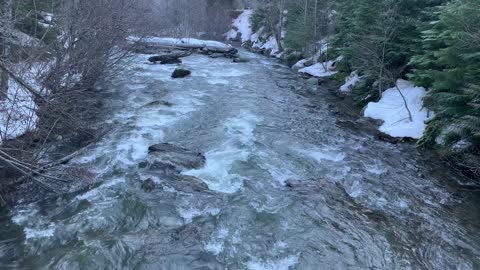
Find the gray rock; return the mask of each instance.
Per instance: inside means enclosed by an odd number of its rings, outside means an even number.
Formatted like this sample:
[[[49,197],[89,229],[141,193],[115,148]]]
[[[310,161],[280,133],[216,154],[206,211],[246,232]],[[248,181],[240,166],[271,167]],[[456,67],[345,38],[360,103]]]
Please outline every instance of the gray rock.
[[[204,166],[206,162],[206,158],[202,153],[194,151],[189,150],[181,147],[166,143],[151,145],[148,150],[149,152],[149,158],[150,164],[159,164],[163,167],[168,167],[172,166],[178,169],[198,169]]]
[[[183,192],[191,193],[196,192],[201,192],[208,191],[209,189],[208,185],[200,179],[197,178],[193,176],[183,175],[178,175],[176,176],[175,176],[173,181],[169,182],[175,189],[175,190]]]
[[[191,71],[183,69],[175,69],[175,71],[173,72],[171,77],[174,78],[183,78],[189,76],[191,73]]]
[[[147,192],[152,192],[155,188],[156,185],[154,181],[150,178],[144,181],[143,182],[141,186],[142,189]]]

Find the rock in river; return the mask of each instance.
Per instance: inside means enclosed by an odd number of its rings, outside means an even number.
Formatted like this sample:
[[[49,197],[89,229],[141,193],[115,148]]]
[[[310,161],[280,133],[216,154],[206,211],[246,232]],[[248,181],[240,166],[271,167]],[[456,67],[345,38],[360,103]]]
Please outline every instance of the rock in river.
[[[204,166],[206,162],[206,158],[202,153],[194,151],[167,143],[163,143],[150,146],[148,150],[149,152],[149,163],[153,165],[154,164],[161,164],[173,166],[179,170],[184,169],[198,169]]]
[[[172,74],[172,78],[183,78],[189,76],[191,73],[191,71],[183,69],[175,69],[175,70]]]
[[[141,186],[142,189],[147,192],[151,192],[155,189],[155,185],[156,186],[154,181],[150,178],[144,181],[143,182]]]

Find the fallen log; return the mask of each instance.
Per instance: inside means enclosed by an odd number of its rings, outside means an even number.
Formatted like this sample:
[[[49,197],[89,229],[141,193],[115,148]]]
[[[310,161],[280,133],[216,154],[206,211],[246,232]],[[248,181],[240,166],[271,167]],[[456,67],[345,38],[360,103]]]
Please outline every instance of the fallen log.
[[[182,43],[171,44],[165,43],[166,44],[158,43],[139,42],[129,49],[137,53],[153,54],[158,53],[164,51],[170,51],[174,50],[183,51],[195,52],[208,55],[215,54],[217,53],[232,56],[237,54],[238,50],[232,47],[211,46],[194,44]],[[155,62],[161,62],[160,60]]]

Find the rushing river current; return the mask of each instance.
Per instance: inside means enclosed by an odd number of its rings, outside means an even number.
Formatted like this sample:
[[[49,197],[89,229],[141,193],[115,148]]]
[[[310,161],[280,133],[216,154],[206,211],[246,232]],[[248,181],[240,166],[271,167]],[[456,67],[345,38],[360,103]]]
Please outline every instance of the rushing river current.
[[[320,94],[313,99],[308,85],[288,68],[272,59],[242,51],[249,63],[233,63],[227,59],[214,59],[199,55],[188,56],[180,66],[192,70],[192,76],[184,79],[171,79],[170,75],[177,65],[146,65],[146,55],[135,55],[115,78],[101,87],[105,97],[104,122],[112,127],[111,133],[73,163],[94,171],[99,175],[98,186],[75,197],[19,206],[0,217],[0,269],[266,269],[270,270],[313,269],[480,269],[480,201],[471,194],[457,191],[448,184],[455,174],[424,158],[410,145],[395,145],[379,141],[372,134],[338,126],[335,117]],[[205,153],[207,163],[203,168],[181,172],[200,179],[208,185],[210,191],[188,192],[178,190],[155,172],[139,168],[138,164],[147,158],[149,145],[166,142]],[[142,181],[149,178],[157,183],[152,193],[141,190]],[[153,106],[144,105],[161,100],[173,104]]]

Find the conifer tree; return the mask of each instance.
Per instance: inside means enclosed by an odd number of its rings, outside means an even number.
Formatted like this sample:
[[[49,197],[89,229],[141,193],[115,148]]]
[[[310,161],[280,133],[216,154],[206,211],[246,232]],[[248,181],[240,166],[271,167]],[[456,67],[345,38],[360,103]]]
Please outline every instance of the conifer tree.
[[[448,150],[453,150],[460,145],[469,145],[469,150],[476,149],[480,146],[480,0],[456,0],[438,9],[438,20],[432,22],[431,28],[423,32],[422,53],[412,59],[412,63],[417,67],[411,77],[416,83],[429,89],[425,104],[436,113],[435,117],[429,122],[426,134],[420,142],[421,145],[432,146],[439,142]]]

